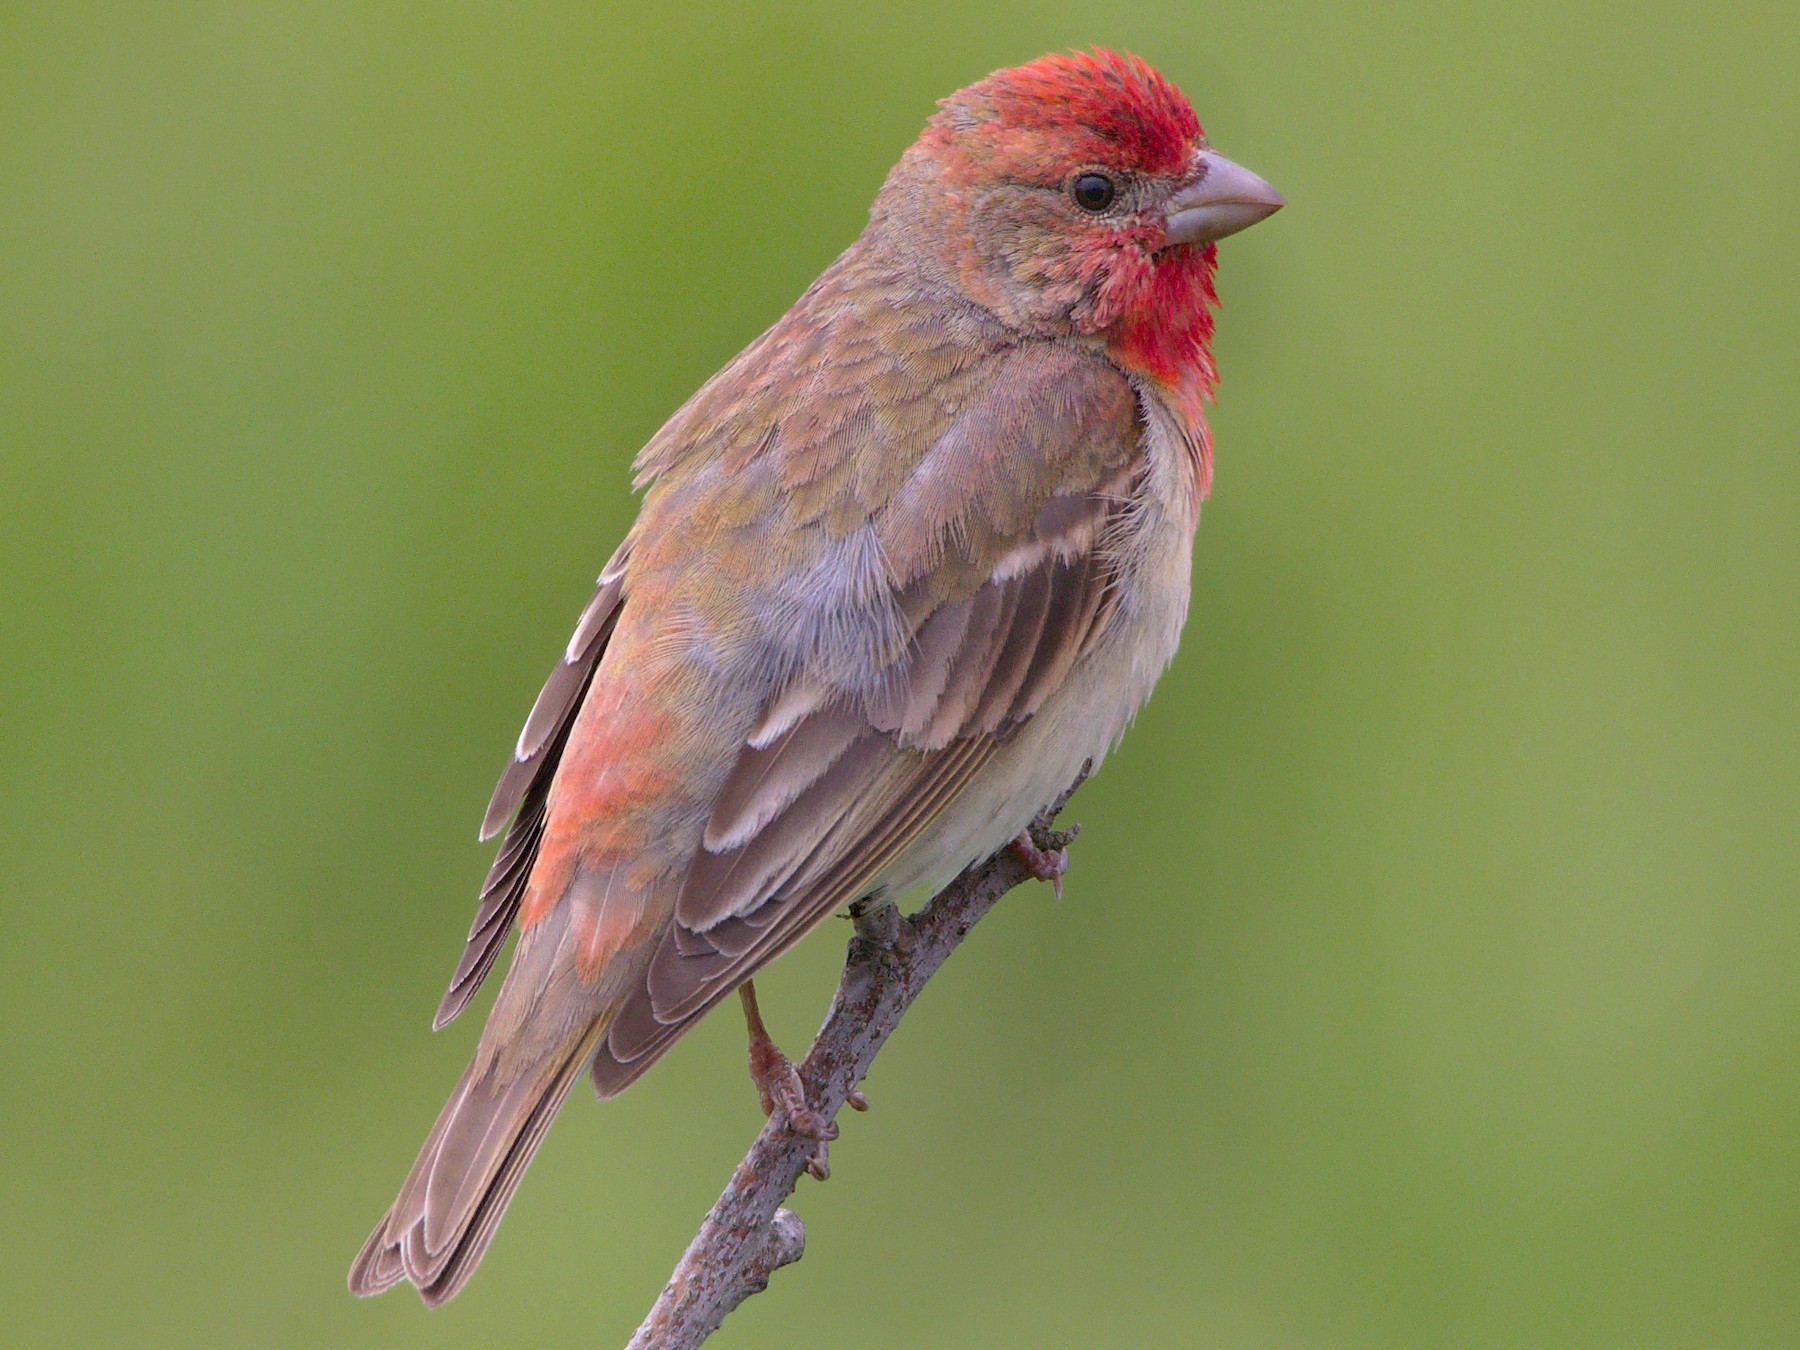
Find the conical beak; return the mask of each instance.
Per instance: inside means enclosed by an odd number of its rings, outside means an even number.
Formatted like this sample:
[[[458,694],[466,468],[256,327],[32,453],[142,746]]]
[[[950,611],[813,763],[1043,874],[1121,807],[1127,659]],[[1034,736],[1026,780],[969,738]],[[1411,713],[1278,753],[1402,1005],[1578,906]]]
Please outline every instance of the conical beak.
[[[1285,205],[1282,196],[1258,175],[1211,151],[1201,153],[1199,170],[1195,179],[1178,190],[1168,202],[1166,222],[1167,243],[1197,243],[1223,239],[1260,221]]]

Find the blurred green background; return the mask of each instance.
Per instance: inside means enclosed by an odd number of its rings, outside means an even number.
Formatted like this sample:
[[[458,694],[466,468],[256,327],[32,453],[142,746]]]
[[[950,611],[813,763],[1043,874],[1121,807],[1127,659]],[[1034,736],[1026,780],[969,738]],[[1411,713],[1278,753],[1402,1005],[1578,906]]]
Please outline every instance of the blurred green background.
[[[631,511],[626,464],[668,411],[783,308],[859,229],[878,182],[942,93],[1040,51],[1101,42],[1142,52],[1188,89],[1215,142],[1284,190],[1290,209],[1224,248],[1217,489],[1200,531],[1196,604],[1183,653],[1131,738],[1071,811],[1086,826],[1064,902],[1016,894],[957,957],[881,1060],[824,1185],[802,1184],[810,1254],[729,1322],[720,1346],[1756,1347],[1800,1344],[1800,321],[1800,43],[1792,5],[1047,4],[781,5],[10,3],[0,14],[0,766],[8,863],[0,981],[0,1342],[22,1346],[615,1346],[636,1324],[758,1123],[735,1017],[714,1018],[624,1100],[571,1102],[471,1289],[434,1315],[405,1292],[354,1303],[342,1281],[475,1039],[473,1024],[427,1032],[488,858],[472,833],[515,730]],[[831,928],[762,982],[778,1035],[797,1048],[817,1025],[842,952]]]

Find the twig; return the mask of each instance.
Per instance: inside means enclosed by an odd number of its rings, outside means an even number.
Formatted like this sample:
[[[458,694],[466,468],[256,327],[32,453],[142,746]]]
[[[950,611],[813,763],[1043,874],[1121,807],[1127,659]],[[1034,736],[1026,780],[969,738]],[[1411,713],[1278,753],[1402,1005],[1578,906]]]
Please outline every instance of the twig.
[[[861,1104],[857,1089],[880,1049],[932,975],[1003,895],[1034,876],[1025,861],[1008,847],[965,870],[911,917],[902,916],[888,899],[857,903],[851,910],[856,929],[831,1009],[798,1071],[808,1105],[829,1121],[846,1102]],[[796,1134],[779,1114],[765,1123],[626,1350],[689,1350],[700,1345],[744,1299],[766,1288],[773,1271],[802,1257],[806,1234],[799,1216],[781,1206],[815,1158],[816,1140]],[[1078,831],[1052,829],[1055,818],[1088,773],[1085,766],[1077,780],[1033,821],[1028,831],[1038,850],[1065,848]]]

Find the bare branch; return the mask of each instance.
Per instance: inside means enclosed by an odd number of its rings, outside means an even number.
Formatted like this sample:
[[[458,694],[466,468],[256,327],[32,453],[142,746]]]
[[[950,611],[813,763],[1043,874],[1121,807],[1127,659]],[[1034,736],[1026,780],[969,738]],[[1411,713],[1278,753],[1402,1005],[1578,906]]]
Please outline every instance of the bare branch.
[[[1008,892],[1035,876],[1025,857],[1009,847],[965,870],[911,917],[902,916],[888,899],[860,902],[851,909],[856,928],[833,1004],[799,1071],[808,1105],[829,1121],[845,1103],[862,1105],[857,1089],[880,1049],[927,982],[980,919]],[[805,1247],[805,1229],[798,1216],[781,1206],[815,1158],[818,1142],[793,1132],[779,1114],[765,1123],[626,1350],[689,1350],[700,1345],[744,1299],[765,1289],[774,1270],[800,1259]],[[1076,781],[1034,820],[1027,831],[1036,849],[1049,853],[1065,848],[1077,831],[1053,829],[1054,819],[1087,775],[1086,766]]]

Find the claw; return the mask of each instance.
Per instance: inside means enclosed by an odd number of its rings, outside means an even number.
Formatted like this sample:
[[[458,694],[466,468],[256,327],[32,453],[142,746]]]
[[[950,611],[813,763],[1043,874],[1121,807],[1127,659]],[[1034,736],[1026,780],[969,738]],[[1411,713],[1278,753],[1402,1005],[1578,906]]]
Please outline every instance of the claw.
[[[1037,880],[1051,882],[1058,900],[1062,900],[1062,881],[1068,867],[1068,858],[1065,848],[1040,849],[1026,831],[1011,841],[1010,848],[1029,873]]]
[[[745,1013],[749,1039],[749,1069],[764,1115],[779,1120],[794,1133],[817,1143],[806,1170],[821,1181],[829,1176],[827,1145],[840,1134],[836,1123],[808,1105],[797,1069],[775,1044],[762,1021],[752,981],[746,981],[739,990]],[[859,1110],[867,1110],[867,1103],[860,1093],[853,1093],[851,1098],[863,1100]]]

